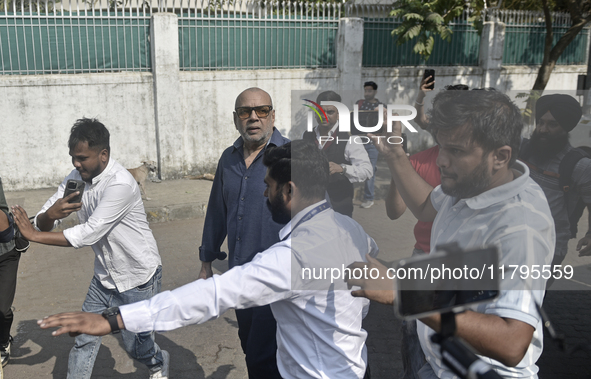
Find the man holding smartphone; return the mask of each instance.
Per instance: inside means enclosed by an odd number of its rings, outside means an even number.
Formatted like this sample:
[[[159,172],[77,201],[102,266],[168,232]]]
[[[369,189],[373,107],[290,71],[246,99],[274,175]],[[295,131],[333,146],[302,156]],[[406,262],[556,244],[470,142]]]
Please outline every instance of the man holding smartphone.
[[[500,260],[507,268],[512,264],[529,267],[542,267],[551,263],[555,237],[554,226],[549,207],[541,189],[531,178],[529,168],[517,160],[523,125],[520,111],[508,97],[494,90],[461,91],[441,91],[433,101],[430,124],[437,136],[439,151],[436,162],[441,172],[441,185],[434,188],[421,178],[398,145],[379,145],[388,163],[395,184],[407,206],[420,221],[433,223],[430,246],[432,253],[438,245],[456,242],[462,250],[492,245],[499,246]],[[530,284],[505,276],[501,281],[501,294],[496,302],[477,305],[456,317],[457,335],[468,343],[503,377],[537,378],[536,362],[541,355],[543,343],[543,324],[537,308],[543,301],[546,276]],[[441,330],[441,319],[436,315],[421,318],[417,325],[418,336],[427,361],[419,371],[419,378],[451,378],[455,375],[442,362],[441,354],[430,337]],[[353,279],[347,283],[361,286],[363,290],[353,292],[353,296],[364,296],[380,302],[392,304],[394,300],[391,281]],[[385,269],[378,261],[372,261],[371,268]],[[395,125],[393,135],[400,133],[400,125]],[[363,262],[356,267],[366,266]]]
[[[77,121],[72,128],[68,144],[75,169],[65,179],[56,192],[45,204],[35,218],[35,229],[29,222],[26,212],[19,206],[12,207],[16,222],[23,236],[30,241],[51,245],[80,247],[91,246],[95,254],[94,274],[82,310],[103,315],[109,322],[113,321],[118,313],[118,306],[150,298],[159,292],[161,284],[161,261],[156,242],[148,224],[138,185],[130,173],[116,161],[110,158],[109,133],[103,124],[94,119],[83,118]],[[169,354],[154,343],[154,332],[136,333],[121,331],[125,351],[149,368],[151,379],[168,378]],[[70,352],[67,378],[72,379],[85,379],[90,378],[101,341],[100,337],[82,334],[76,337],[75,345]],[[80,195],[80,190],[64,197],[66,184],[72,180],[85,182],[85,188],[81,202],[71,203],[74,198]],[[63,219],[76,210],[80,224],[60,232],[50,232]]]

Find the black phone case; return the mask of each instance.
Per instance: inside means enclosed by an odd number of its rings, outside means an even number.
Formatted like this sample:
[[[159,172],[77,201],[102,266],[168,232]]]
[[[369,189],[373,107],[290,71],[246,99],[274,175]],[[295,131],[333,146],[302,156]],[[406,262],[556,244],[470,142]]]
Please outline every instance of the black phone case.
[[[430,82],[432,84],[426,87],[428,89],[434,89],[434,83],[433,83],[435,79],[435,70],[431,69],[426,69],[423,76],[423,79],[429,76],[433,77],[432,78]]]
[[[85,188],[85,184],[83,181],[73,180],[75,179],[70,179],[66,184],[66,188],[64,192],[64,198],[77,191],[80,191],[79,195],[69,200],[69,203],[77,203],[81,202],[82,196]],[[76,187],[77,188],[73,189],[68,188],[70,183],[76,183]]]

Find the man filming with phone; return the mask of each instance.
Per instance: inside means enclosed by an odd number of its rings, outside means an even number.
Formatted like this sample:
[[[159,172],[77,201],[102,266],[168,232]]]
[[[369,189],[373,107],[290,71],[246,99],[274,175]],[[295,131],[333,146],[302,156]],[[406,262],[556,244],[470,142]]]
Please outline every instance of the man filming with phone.
[[[23,236],[30,241],[50,245],[79,248],[90,245],[95,253],[94,273],[82,311],[100,314],[110,322],[116,319],[118,306],[148,299],[159,292],[161,285],[161,261],[156,242],[149,227],[139,188],[131,174],[110,156],[109,133],[105,126],[95,119],[82,118],[72,127],[68,143],[74,169],[63,181],[56,192],[45,204],[35,218],[34,228],[23,208],[19,206],[12,207],[16,222]],[[149,367],[151,379],[168,378],[169,354],[155,343],[153,332],[135,333],[121,331],[124,349],[134,358]],[[101,342],[100,337],[82,334],[77,336],[69,357],[67,379],[89,379]],[[51,232],[62,220],[76,210],[80,224],[60,232]],[[65,191],[74,191],[65,197]],[[81,196],[81,201],[74,198]]]
[[[498,245],[501,264],[535,268],[550,265],[555,239],[554,226],[549,207],[541,189],[530,177],[528,167],[516,160],[521,140],[522,122],[520,111],[507,96],[492,90],[474,90],[470,91],[441,91],[435,98],[430,116],[430,125],[436,134],[440,149],[436,161],[441,173],[441,185],[433,188],[418,175],[399,146],[379,144],[380,152],[385,155],[394,181],[405,203],[419,220],[426,222],[433,221],[431,236],[431,254],[440,245],[455,242],[463,249],[480,248],[490,245]],[[503,377],[537,378],[538,368],[536,362],[542,353],[543,325],[535,303],[542,305],[546,276],[532,284],[505,276],[501,281],[501,294],[496,302],[477,305],[467,311],[456,316],[457,334],[469,344]],[[454,378],[453,372],[442,363],[441,354],[430,337],[442,329],[440,315],[424,317],[417,324],[417,331],[427,362],[419,371],[419,378]],[[394,303],[394,294],[392,282],[361,278],[348,280],[350,285],[359,285],[364,289],[352,292],[354,296],[363,296],[384,303]],[[369,259],[371,268],[384,268],[379,262]],[[400,133],[400,126],[396,124],[393,133]]]

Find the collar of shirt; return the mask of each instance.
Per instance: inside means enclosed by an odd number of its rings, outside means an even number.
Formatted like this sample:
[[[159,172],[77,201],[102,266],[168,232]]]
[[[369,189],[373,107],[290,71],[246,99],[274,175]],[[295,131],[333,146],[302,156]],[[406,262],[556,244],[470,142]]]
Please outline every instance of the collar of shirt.
[[[318,126],[316,126],[314,130],[316,135],[316,137],[319,143],[319,148],[322,149],[326,143],[327,141],[328,140],[321,141],[320,139],[320,135]],[[333,127],[328,133],[328,137],[332,136],[336,131],[338,127],[339,123],[338,120],[335,125]]]
[[[297,225],[300,220],[311,210],[317,206],[322,205],[320,204],[326,203],[326,199],[321,201],[307,207],[299,212],[280,230],[279,235],[280,240],[285,239],[291,232],[292,225]],[[331,208],[326,208],[329,209]]]
[[[279,146],[283,144],[282,142],[282,138],[283,138],[278,130],[274,127],[273,132],[267,143],[265,147],[268,147],[269,143],[275,146]],[[241,150],[243,149],[244,141],[242,137],[240,137],[233,143],[234,151]]]
[[[526,186],[529,178],[529,170],[527,166],[520,161],[516,161],[513,168],[522,173],[520,176],[507,183],[495,188],[491,189],[469,199],[465,199],[466,205],[473,209],[484,209],[496,203],[502,202],[515,196]]]
[[[115,163],[115,160],[110,157],[109,156],[109,161],[107,165],[103,171],[97,176],[93,178],[91,184],[95,185],[101,181],[111,170]]]

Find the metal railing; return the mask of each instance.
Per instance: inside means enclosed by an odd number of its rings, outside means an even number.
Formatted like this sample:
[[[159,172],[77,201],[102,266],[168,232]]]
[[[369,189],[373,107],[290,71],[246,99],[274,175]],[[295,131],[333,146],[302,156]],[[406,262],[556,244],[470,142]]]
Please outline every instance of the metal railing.
[[[151,15],[155,12],[173,12],[179,16],[179,53],[181,70],[220,70],[336,67],[336,42],[339,20],[343,16],[365,18],[363,64],[367,67],[430,65],[478,65],[479,37],[468,21],[470,10],[466,11],[450,25],[453,32],[451,44],[438,39],[428,63],[412,51],[413,41],[397,47],[391,33],[401,22],[389,16],[392,5],[381,5],[295,1],[225,0],[62,0],[0,0],[0,74],[47,74],[131,71],[151,71],[149,32]],[[543,12],[489,10],[483,13],[484,20],[499,20],[506,24],[504,64],[540,64],[545,32]],[[560,59],[558,64],[581,64],[586,63],[587,29],[580,33]],[[565,13],[553,13],[555,41],[570,27],[570,16]]]
[[[197,1],[193,8],[181,1],[178,8],[174,8],[174,0],[172,7],[179,16],[180,70],[230,70],[253,69],[308,68],[329,68],[336,67],[336,38],[342,4],[281,1],[223,1],[208,5],[207,1]],[[170,6],[170,2],[164,1],[164,7]]]
[[[423,57],[413,52],[414,41],[410,41],[399,46],[396,43],[396,39],[391,32],[401,24],[402,20],[386,16],[392,7],[382,6],[356,5],[347,8],[346,14],[363,16],[365,20],[364,27],[364,36],[363,67],[414,66],[418,65],[441,66],[478,66],[480,39],[478,33],[468,20],[471,15],[470,9],[465,11],[449,25],[453,33],[451,42],[446,42],[437,37],[433,51],[428,61],[424,61]]]
[[[488,10],[485,15],[487,21],[499,21],[506,24],[503,60],[503,65],[537,65],[542,64],[546,32],[545,17],[543,12],[531,11],[497,10]],[[587,49],[589,33],[589,28],[586,28],[576,36],[574,41],[570,43],[557,61],[559,65],[585,64],[587,60]],[[571,25],[571,19],[569,13],[552,12],[553,44],[557,43]]]
[[[137,0],[129,0],[125,3],[114,0],[104,4],[97,2],[72,1],[68,3],[44,0],[28,1],[3,1],[0,11],[0,74],[49,74],[136,71],[147,71],[151,70],[149,39],[150,6]]]

